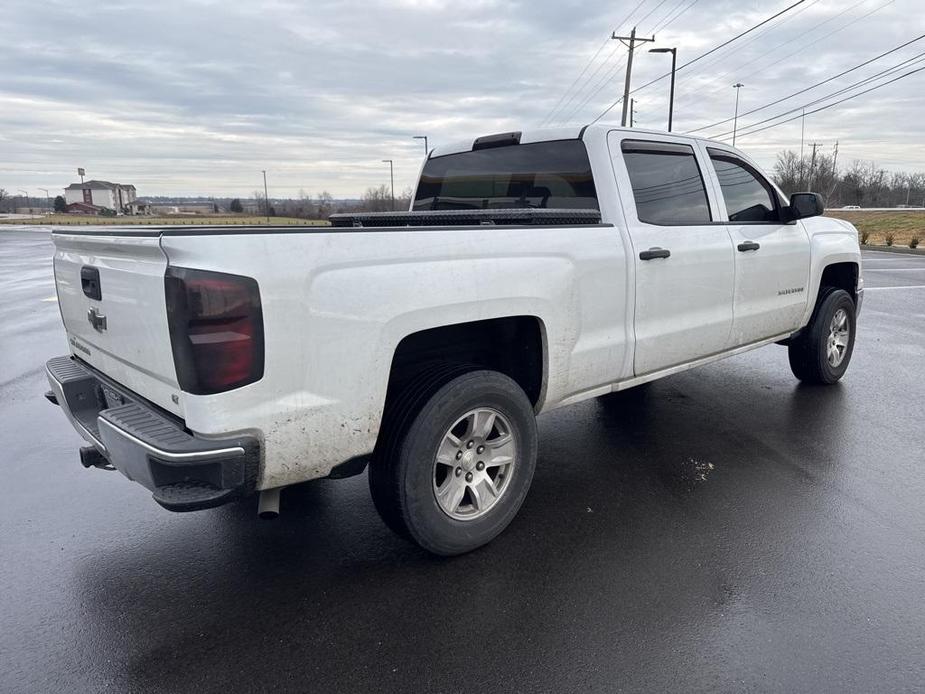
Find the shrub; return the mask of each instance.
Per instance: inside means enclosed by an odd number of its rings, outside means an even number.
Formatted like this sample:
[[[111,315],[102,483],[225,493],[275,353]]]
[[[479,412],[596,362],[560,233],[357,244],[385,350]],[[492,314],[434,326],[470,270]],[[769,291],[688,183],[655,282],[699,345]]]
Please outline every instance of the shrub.
[[[910,249],[914,249],[918,246],[920,239],[917,235],[913,235],[910,240],[909,243],[909,247]]]
[[[868,244],[869,236],[870,236],[870,232],[865,230],[860,232],[861,242],[861,244],[866,245]]]
[[[885,235],[885,241],[887,246],[893,246],[895,235],[892,233],[888,233],[886,234]]]

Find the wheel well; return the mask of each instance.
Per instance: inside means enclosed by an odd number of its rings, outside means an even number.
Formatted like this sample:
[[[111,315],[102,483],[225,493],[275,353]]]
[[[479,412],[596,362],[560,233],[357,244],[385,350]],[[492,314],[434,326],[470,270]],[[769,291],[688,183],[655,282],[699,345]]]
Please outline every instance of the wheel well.
[[[544,369],[544,356],[541,320],[532,316],[514,316],[442,326],[417,332],[403,338],[396,348],[390,373],[389,392],[393,392],[421,369],[422,365],[439,361],[466,363],[498,371],[508,376],[520,385],[534,406],[538,403],[543,391]]]
[[[854,301],[857,302],[857,296],[858,264],[850,262],[836,263],[824,268],[820,282],[819,289],[820,295],[825,287],[832,287],[843,289],[848,292]]]

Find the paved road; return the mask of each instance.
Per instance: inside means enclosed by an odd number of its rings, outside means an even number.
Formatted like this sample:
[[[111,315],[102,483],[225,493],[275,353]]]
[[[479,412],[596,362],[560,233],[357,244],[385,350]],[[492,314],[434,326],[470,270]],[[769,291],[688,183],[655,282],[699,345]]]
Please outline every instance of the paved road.
[[[179,516],[159,509],[144,490],[114,473],[83,470],[75,457],[80,441],[58,410],[43,400],[42,363],[65,350],[50,278],[50,243],[45,233],[1,231],[0,236],[0,404],[4,476],[0,493],[0,690],[8,692],[85,691],[145,692],[310,691],[568,692],[573,691],[906,691],[925,688],[925,379],[925,258],[867,252],[865,274],[868,288],[853,365],[840,386],[803,388],[789,374],[785,350],[774,346],[656,384],[644,399],[611,411],[592,401],[541,416],[538,470],[530,497],[510,529],[486,549],[454,560],[436,560],[390,534],[374,514],[364,478],[307,484],[283,494],[284,515],[276,522],[259,522],[250,503]]]

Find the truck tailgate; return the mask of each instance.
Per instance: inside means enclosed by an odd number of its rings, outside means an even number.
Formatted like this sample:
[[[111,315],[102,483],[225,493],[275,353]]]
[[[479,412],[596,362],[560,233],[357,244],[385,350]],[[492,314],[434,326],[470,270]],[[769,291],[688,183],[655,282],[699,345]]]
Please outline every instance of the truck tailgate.
[[[55,245],[54,268],[58,301],[72,353],[118,383],[171,412],[182,416],[180,403],[173,401],[179,391],[172,352],[165,300],[165,274],[167,259],[160,246],[159,234],[126,232],[122,235],[56,232],[52,235]]]

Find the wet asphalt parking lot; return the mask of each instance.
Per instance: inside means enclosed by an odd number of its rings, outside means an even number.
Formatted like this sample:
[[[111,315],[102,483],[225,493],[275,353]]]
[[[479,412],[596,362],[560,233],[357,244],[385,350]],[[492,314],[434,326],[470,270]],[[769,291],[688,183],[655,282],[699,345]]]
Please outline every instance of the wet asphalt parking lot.
[[[145,490],[113,472],[82,469],[76,457],[81,441],[59,410],[44,399],[44,360],[67,352],[51,280],[51,244],[47,232],[0,229],[0,423],[3,450],[0,517],[0,692],[410,691],[415,692],[814,691],[922,691],[925,680],[925,256],[865,252],[866,294],[853,361],[843,382],[828,388],[802,386],[790,375],[785,348],[772,346],[658,382],[646,394],[608,408],[593,400],[539,418],[540,450],[535,481],[522,511],[504,534],[484,549],[456,559],[436,559],[391,534],[375,515],[364,477],[305,484],[283,493],[283,515],[274,522],[257,521],[254,501],[181,516],[160,509]]]

